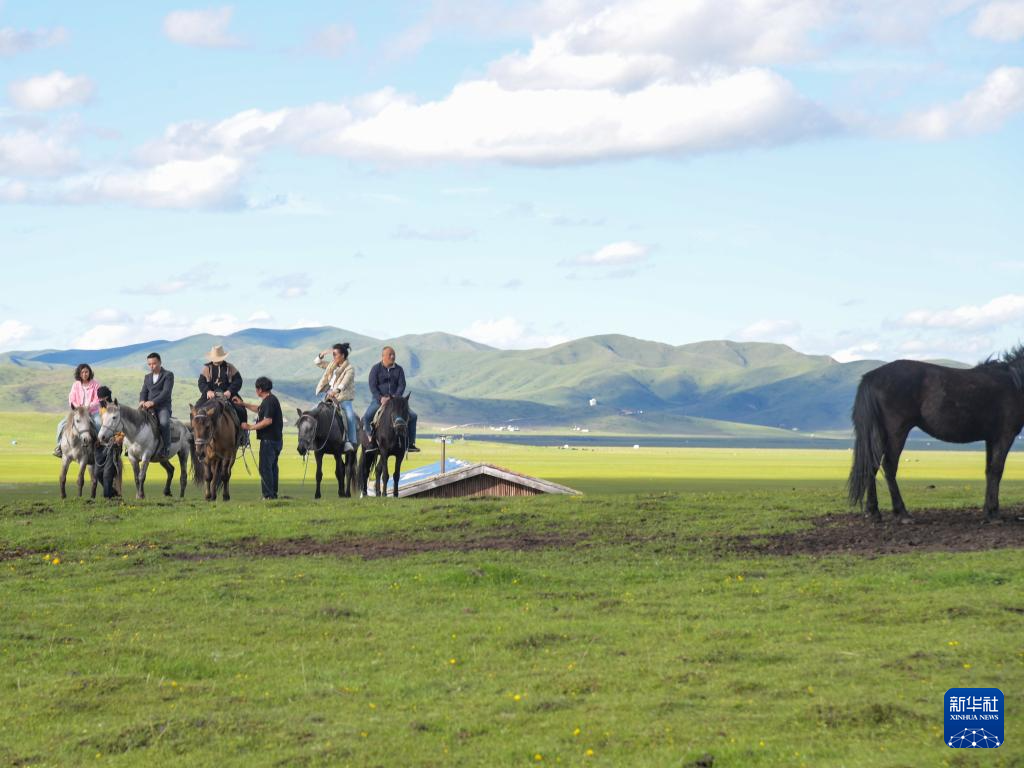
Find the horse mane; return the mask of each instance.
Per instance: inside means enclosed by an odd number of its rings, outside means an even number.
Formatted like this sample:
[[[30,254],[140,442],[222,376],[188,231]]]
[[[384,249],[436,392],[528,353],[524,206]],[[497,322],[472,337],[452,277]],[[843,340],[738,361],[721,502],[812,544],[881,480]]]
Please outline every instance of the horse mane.
[[[118,407],[122,418],[129,422],[132,426],[139,427],[143,426],[146,422],[146,416],[142,410],[127,406],[119,406]]]
[[[991,355],[974,368],[979,369],[985,368],[1003,370],[1009,374],[1016,389],[1024,392],[1024,343],[1018,343],[998,356]]]
[[[87,416],[89,432],[92,438],[98,437],[98,431],[92,419],[89,415],[87,406],[76,406],[71,409],[72,413]],[[65,424],[63,432],[73,434],[74,428],[73,419],[69,418]]]

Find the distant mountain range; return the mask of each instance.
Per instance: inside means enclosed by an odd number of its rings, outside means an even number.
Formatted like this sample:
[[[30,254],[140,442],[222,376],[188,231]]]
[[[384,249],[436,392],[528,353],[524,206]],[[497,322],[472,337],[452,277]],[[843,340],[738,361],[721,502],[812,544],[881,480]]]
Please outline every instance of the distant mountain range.
[[[511,421],[522,426],[562,429],[576,425],[596,431],[736,436],[849,429],[849,410],[859,378],[882,361],[840,363],[827,356],[805,355],[781,344],[711,341],[675,346],[618,335],[592,336],[536,350],[500,350],[444,332],[412,335],[383,340],[330,327],[285,330],[249,329],[225,337],[201,334],[174,341],[157,341],[103,350],[49,350],[0,354],[0,410],[59,411],[64,407],[74,364],[88,361],[119,398],[134,403],[144,373],[146,353],[156,350],[176,376],[175,411],[180,415],[198,395],[196,380],[209,348],[222,343],[245,378],[245,393],[251,394],[256,376],[268,375],[289,405],[309,405],[320,371],[311,364],[316,353],[339,341],[350,341],[357,374],[357,410],[368,403],[367,375],[385,343],[395,347],[406,372],[414,406],[424,421],[436,425],[497,425]]]

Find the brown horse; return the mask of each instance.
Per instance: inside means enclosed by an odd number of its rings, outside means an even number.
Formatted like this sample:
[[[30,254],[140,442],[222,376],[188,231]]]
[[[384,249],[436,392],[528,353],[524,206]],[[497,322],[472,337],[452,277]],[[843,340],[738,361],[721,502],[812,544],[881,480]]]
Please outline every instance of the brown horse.
[[[196,484],[205,483],[205,499],[210,502],[216,499],[219,488],[223,484],[223,501],[231,500],[229,485],[233,466],[235,462],[240,429],[238,419],[232,407],[222,399],[217,398],[190,409],[192,430],[194,435],[193,456],[193,478]]]

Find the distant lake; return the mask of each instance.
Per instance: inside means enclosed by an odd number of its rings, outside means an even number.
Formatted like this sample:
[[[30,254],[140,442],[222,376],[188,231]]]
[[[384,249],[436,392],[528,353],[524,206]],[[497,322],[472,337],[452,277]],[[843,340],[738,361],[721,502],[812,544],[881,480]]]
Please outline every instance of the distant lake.
[[[556,447],[568,445],[572,448],[612,447],[629,448],[636,444],[643,448],[711,448],[804,449],[850,450],[854,444],[852,439],[840,439],[801,437],[783,439],[679,437],[650,435],[632,436],[604,436],[587,434],[561,435],[539,435],[518,433],[469,434],[460,439],[477,442],[492,442],[543,447]],[[923,436],[909,438],[906,450],[957,450],[976,451],[984,449],[984,442],[964,444],[945,443]],[[422,438],[433,440],[438,435],[427,433]]]

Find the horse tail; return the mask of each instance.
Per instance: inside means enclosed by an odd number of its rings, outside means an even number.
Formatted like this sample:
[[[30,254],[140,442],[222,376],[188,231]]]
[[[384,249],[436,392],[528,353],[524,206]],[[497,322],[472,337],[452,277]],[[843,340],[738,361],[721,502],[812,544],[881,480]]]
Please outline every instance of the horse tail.
[[[863,501],[869,487],[873,484],[886,447],[885,432],[882,423],[881,408],[875,391],[864,377],[858,386],[852,411],[852,419],[855,436],[853,463],[847,485],[850,505],[863,508]]]
[[[190,429],[189,434],[189,447],[192,478],[194,485],[198,486],[202,484],[204,472],[202,466],[202,461],[201,454],[197,451],[195,441],[194,434]]]

